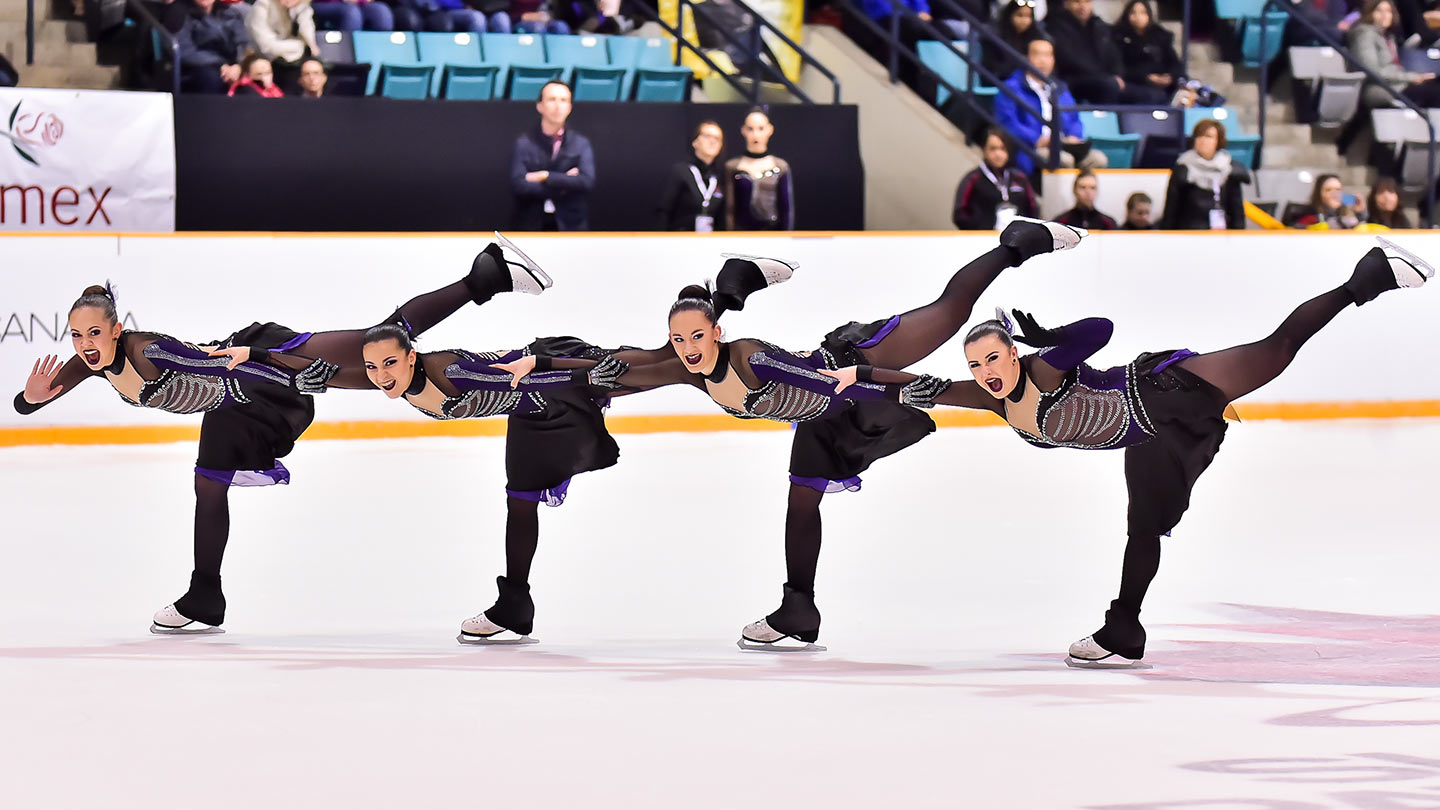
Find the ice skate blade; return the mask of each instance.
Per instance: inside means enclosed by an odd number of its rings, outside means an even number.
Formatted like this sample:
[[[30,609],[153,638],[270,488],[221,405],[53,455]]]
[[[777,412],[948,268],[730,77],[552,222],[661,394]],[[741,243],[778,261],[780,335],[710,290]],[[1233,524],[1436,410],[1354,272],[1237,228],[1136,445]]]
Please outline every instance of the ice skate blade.
[[[503,248],[510,251],[519,256],[527,271],[544,290],[553,287],[553,280],[540,267],[537,263],[521,250],[510,240],[498,231],[494,231],[494,235]]]
[[[223,628],[203,625],[195,622],[179,627],[164,626],[152,623],[150,630],[151,634],[180,636],[189,635],[203,635],[222,634],[226,632]],[[197,625],[193,630],[190,625]]]
[[[1066,665],[1073,668],[1088,669],[1147,670],[1152,668],[1150,664],[1140,661],[1123,658],[1117,655],[1098,660],[1080,659],[1067,655],[1065,659]]]
[[[477,646],[513,646],[535,644],[539,644],[539,639],[528,636],[518,636],[507,631],[493,636],[472,635],[463,632],[456,636],[459,644]]]
[[[1435,277],[1436,271],[1434,267],[1409,250],[1400,246],[1388,239],[1377,235],[1375,239],[1385,252],[1394,252],[1409,264],[1419,278],[1418,283],[1407,283],[1397,277],[1397,283],[1403,287],[1417,287],[1422,285],[1427,281]]]
[[[783,638],[770,643],[753,641],[742,637],[737,643],[737,647],[743,651],[769,652],[776,653],[814,653],[827,651],[827,647],[807,642],[800,642],[791,638]]]

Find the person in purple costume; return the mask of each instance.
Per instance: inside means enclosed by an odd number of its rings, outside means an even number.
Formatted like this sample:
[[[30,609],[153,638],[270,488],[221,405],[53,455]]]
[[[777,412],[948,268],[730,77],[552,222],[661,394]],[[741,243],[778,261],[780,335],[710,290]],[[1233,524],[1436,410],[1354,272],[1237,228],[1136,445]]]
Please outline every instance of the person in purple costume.
[[[1127,539],[1118,598],[1111,602],[1103,628],[1071,645],[1066,663],[1078,667],[1142,667],[1147,635],[1138,618],[1142,602],[1159,565],[1162,536],[1168,535],[1188,508],[1192,489],[1218,450],[1225,433],[1230,403],[1272,381],[1287,368],[1305,342],[1351,304],[1363,305],[1387,290],[1420,286],[1436,272],[1431,265],[1381,237],[1380,246],[1364,254],[1346,283],[1299,306],[1268,338],[1204,355],[1181,349],[1144,353],[1127,365],[1098,370],[1085,362],[1108,343],[1114,326],[1105,318],[1090,318],[1053,329],[1041,328],[1029,314],[1013,312],[1023,333],[1015,334],[1005,316],[976,325],[965,337],[965,354],[975,381],[958,382],[932,398],[934,404],[989,410],[1003,417],[1023,440],[1039,448],[1125,449],[1125,472],[1129,499]],[[889,385],[914,384],[915,375],[887,370],[843,369],[835,373],[842,391],[857,380]],[[1041,350],[1021,357],[1015,340]]]
[[[194,345],[159,333],[125,330],[119,321],[111,288],[92,286],[70,307],[69,328],[76,355],[62,365],[57,355],[39,359],[13,405],[20,414],[31,414],[51,404],[90,377],[104,377],[128,404],[182,414],[203,413],[195,473],[194,567],[187,593],[155,614],[150,631],[160,634],[220,633],[226,606],[219,573],[229,532],[228,487],[261,486],[289,483],[290,474],[280,461],[314,419],[313,395],[330,387],[369,385],[362,366],[362,342],[366,329],[302,334],[275,323],[255,323],[219,340]],[[405,303],[386,321],[406,324],[414,335],[429,329],[470,301],[481,304],[497,293],[518,289],[539,293],[541,285],[501,256],[494,245],[476,257],[466,278]]]
[[[821,541],[820,502],[825,493],[859,490],[861,473],[873,463],[918,442],[935,429],[933,421],[920,410],[950,382],[926,376],[908,378],[904,384],[856,383],[840,394],[826,371],[860,363],[903,367],[920,361],[959,332],[979,295],[1006,269],[1037,255],[1075,246],[1085,232],[1053,223],[1017,219],[1001,234],[1000,245],[956,271],[937,300],[904,314],[866,324],[852,322],[829,333],[815,352],[791,352],[759,339],[722,340],[718,319],[726,310],[741,310],[749,294],[791,277],[796,265],[773,259],[731,256],[717,277],[715,291],[694,285],[684,288],[669,312],[669,339],[674,354],[661,362],[609,369],[604,382],[628,393],[683,383],[701,389],[727,413],[742,419],[757,418],[796,423],[790,466],[790,488],[785,528],[786,580],[779,609],[744,628],[739,643],[745,649],[816,649],[821,617],[813,593]],[[595,360],[566,358],[526,358],[504,370],[523,376],[532,367],[551,370],[553,386],[568,384],[559,370],[573,369],[570,384],[595,383],[579,374],[602,371]]]

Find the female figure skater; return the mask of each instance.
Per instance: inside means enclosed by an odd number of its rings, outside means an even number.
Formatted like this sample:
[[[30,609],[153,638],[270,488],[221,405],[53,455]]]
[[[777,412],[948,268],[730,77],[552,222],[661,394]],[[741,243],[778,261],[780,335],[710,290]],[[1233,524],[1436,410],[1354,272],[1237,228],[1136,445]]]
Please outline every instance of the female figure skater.
[[[859,475],[875,461],[914,444],[934,430],[933,421],[914,407],[929,407],[931,398],[950,382],[908,374],[903,384],[856,383],[839,396],[833,380],[821,372],[855,364],[907,366],[922,359],[959,332],[979,295],[1004,270],[1039,254],[1074,247],[1085,232],[1053,223],[1017,219],[1001,234],[1001,245],[956,271],[937,301],[898,316],[868,324],[853,322],[831,332],[815,352],[791,353],[758,339],[723,341],[717,318],[728,309],[742,309],[749,294],[789,278],[794,267],[777,260],[735,256],[722,268],[714,294],[700,286],[686,287],[669,312],[669,340],[676,356],[649,365],[631,366],[613,379],[623,390],[644,390],[682,383],[703,389],[723,410],[734,416],[798,423],[792,447],[791,481],[785,531],[787,577],[779,610],[745,627],[739,645],[747,649],[816,649],[821,614],[815,605],[814,582],[821,541],[820,502],[825,493],[860,489]],[[593,360],[553,359],[552,369],[600,369]],[[518,378],[536,359],[524,357],[512,367]]]
[[[933,399],[938,404],[990,410],[1002,416],[1026,442],[1041,448],[1125,449],[1125,471],[1129,498],[1128,537],[1118,598],[1112,602],[1101,629],[1070,646],[1067,664],[1080,667],[1124,667],[1141,665],[1147,636],[1138,618],[1144,596],[1158,569],[1162,536],[1170,533],[1188,507],[1191,490],[1218,450],[1226,429],[1223,415],[1230,403],[1275,379],[1291,362],[1305,342],[1351,304],[1363,305],[1387,290],[1420,286],[1436,273],[1432,266],[1381,237],[1380,246],[1364,254],[1346,283],[1299,306],[1271,335],[1259,341],[1203,355],[1185,350],[1144,353],[1130,364],[1099,371],[1084,361],[1109,342],[1113,324],[1104,318],[1092,318],[1054,329],[1042,329],[1028,314],[1014,312],[1023,334],[1013,335],[1004,320],[985,321],[972,329],[965,338],[965,353],[975,381],[957,383]],[[904,384],[915,378],[910,373],[845,368],[836,374],[842,391],[855,379]],[[1020,357],[1014,340],[1042,349],[1036,353]]]
[[[39,360],[13,405],[20,414],[35,413],[90,377],[104,377],[128,404],[185,414],[204,412],[195,475],[194,567],[188,592],[153,616],[152,633],[219,633],[226,609],[219,572],[229,530],[228,487],[288,483],[290,474],[280,462],[314,418],[312,394],[331,384],[365,385],[360,356],[364,330],[299,334],[275,323],[256,323],[210,345],[193,345],[159,333],[124,330],[118,320],[112,291],[99,286],[87,288],[69,311],[69,328],[76,355],[62,365],[54,355]],[[483,303],[496,294],[515,290],[537,294],[552,283],[546,275],[524,256],[519,262],[507,260],[496,243],[477,256],[466,278],[406,303],[389,318],[419,334],[470,302]],[[226,357],[229,346],[253,346],[241,357]]]

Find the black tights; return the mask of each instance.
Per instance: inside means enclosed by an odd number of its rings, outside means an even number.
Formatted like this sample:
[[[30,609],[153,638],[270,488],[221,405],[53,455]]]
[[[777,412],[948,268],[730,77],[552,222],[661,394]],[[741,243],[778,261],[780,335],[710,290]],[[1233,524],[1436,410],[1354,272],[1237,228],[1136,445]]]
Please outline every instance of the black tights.
[[[787,582],[792,588],[809,594],[813,594],[822,538],[820,504],[824,493],[807,486],[792,483],[790,487],[785,527],[785,550],[787,574]]]
[[[202,574],[219,577],[229,530],[228,485],[211,480],[197,473],[195,477],[196,506],[194,524],[194,570]]]
[[[517,586],[527,584],[533,559],[538,548],[538,502],[507,496],[507,514],[505,538],[506,564],[506,578]]]
[[[860,350],[868,364],[887,369],[903,369],[925,358],[956,335],[969,319],[976,301],[1003,270],[1019,263],[1019,254],[1010,247],[1000,246],[973,260],[954,274],[940,296],[934,302],[902,314],[895,329],[877,345]]]

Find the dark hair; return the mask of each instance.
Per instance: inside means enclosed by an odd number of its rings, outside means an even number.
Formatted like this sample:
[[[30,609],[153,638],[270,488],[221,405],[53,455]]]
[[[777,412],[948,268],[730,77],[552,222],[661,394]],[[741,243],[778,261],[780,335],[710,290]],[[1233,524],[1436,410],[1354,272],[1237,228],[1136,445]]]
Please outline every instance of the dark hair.
[[[1137,204],[1153,204],[1152,198],[1144,192],[1136,192],[1129,195],[1126,201],[1126,208],[1127,212],[1132,211]]]
[[[391,323],[386,323],[369,328],[363,336],[362,347],[388,340],[395,340],[404,352],[413,351],[413,343],[407,331],[399,325]]]
[[[1364,4],[1361,14],[1360,21],[1364,23],[1374,25],[1374,14],[1381,2],[1390,4],[1392,12],[1392,21],[1390,29],[1385,29],[1384,33],[1389,33],[1400,24],[1400,20],[1397,6],[1393,0],[1370,0]]]
[[[699,137],[702,133],[703,127],[712,126],[720,130],[723,144],[723,127],[717,122],[711,119],[707,119],[697,124],[692,135],[692,141]]]
[[[999,138],[1008,154],[1013,154],[1014,150],[1012,146],[1011,141],[1006,131],[998,127],[989,127],[984,131],[981,143],[982,150],[988,146],[988,142],[991,137]]]
[[[1340,181],[1338,175],[1327,173],[1318,176],[1313,187],[1310,205],[1319,214],[1323,216],[1324,206],[1321,191],[1326,182],[1330,180]],[[1342,203],[1336,212],[1342,216],[1348,215],[1353,212],[1343,201],[1342,196]]]
[[[1398,200],[1395,210],[1387,212],[1380,209],[1377,203],[1377,198],[1380,193],[1387,192],[1395,193],[1398,198],[1399,188],[1395,179],[1383,176],[1376,180],[1369,193],[1367,200],[1368,217],[1371,222],[1391,228],[1409,228],[1410,224],[1403,212]]]
[[[1145,7],[1149,21],[1147,28],[1156,28],[1154,11],[1147,0],[1131,0],[1125,4],[1119,18],[1113,23],[1113,28],[1119,29],[1124,32],[1131,32],[1140,33],[1129,22],[1130,13],[1137,4]]]
[[[256,51],[251,50],[244,55],[240,63],[241,75],[242,79],[248,78],[249,72],[252,66],[257,62],[263,60],[269,62],[268,58]]]
[[[573,90],[569,84],[559,79],[553,79],[546,82],[541,88],[536,100],[538,101],[543,98],[544,93],[547,88],[553,85],[558,85],[564,87],[570,95],[573,103]]]
[[[988,336],[994,335],[1000,339],[1005,346],[1013,348],[1014,342],[1011,331],[1008,325],[1000,320],[990,319],[980,323],[970,329],[963,342],[963,346],[968,346]]]
[[[1203,119],[1196,124],[1192,132],[1192,149],[1194,140],[1200,136],[1206,133],[1207,130],[1214,130],[1216,135],[1218,144],[1217,149],[1224,149],[1227,144],[1227,140],[1225,127],[1223,123],[1217,120],[1211,119]]]
[[[997,12],[996,27],[999,33],[1005,40],[1009,41],[1021,36],[1015,27],[1014,18],[1021,8],[1030,8],[1032,13],[1032,21],[1030,26],[1027,30],[1027,34],[1038,34],[1038,20],[1035,13],[1036,5],[1034,0],[1011,0]]]
[[[1028,49],[1038,42],[1043,42],[1049,44],[1053,52],[1054,46],[1054,40],[1046,36],[1042,35],[1030,40],[1026,43],[1026,49],[1025,54],[1028,59]]]
[[[77,309],[92,307],[100,308],[111,324],[118,322],[113,289],[108,282],[104,286],[98,285],[93,285],[86,288],[69,310],[72,315]]]
[[[773,120],[769,114],[768,107],[761,105],[753,106],[746,112],[744,119],[746,119],[753,114],[760,114],[765,117],[766,121],[773,126]]]
[[[322,72],[326,72],[328,75],[328,70],[323,60],[317,56],[308,56],[299,61],[299,66],[302,70],[307,63],[314,62],[320,65],[322,69]]]
[[[676,301],[670,308],[668,317],[672,317],[680,312],[695,311],[702,313],[712,325],[717,324],[720,313],[715,307],[712,293],[706,286],[698,285],[689,285],[681,290]]]
[[[1096,181],[1098,187],[1098,177],[1094,171],[1088,168],[1086,169],[1082,169],[1077,175],[1072,186],[1072,189],[1077,188],[1080,181],[1088,177],[1096,180]]]

